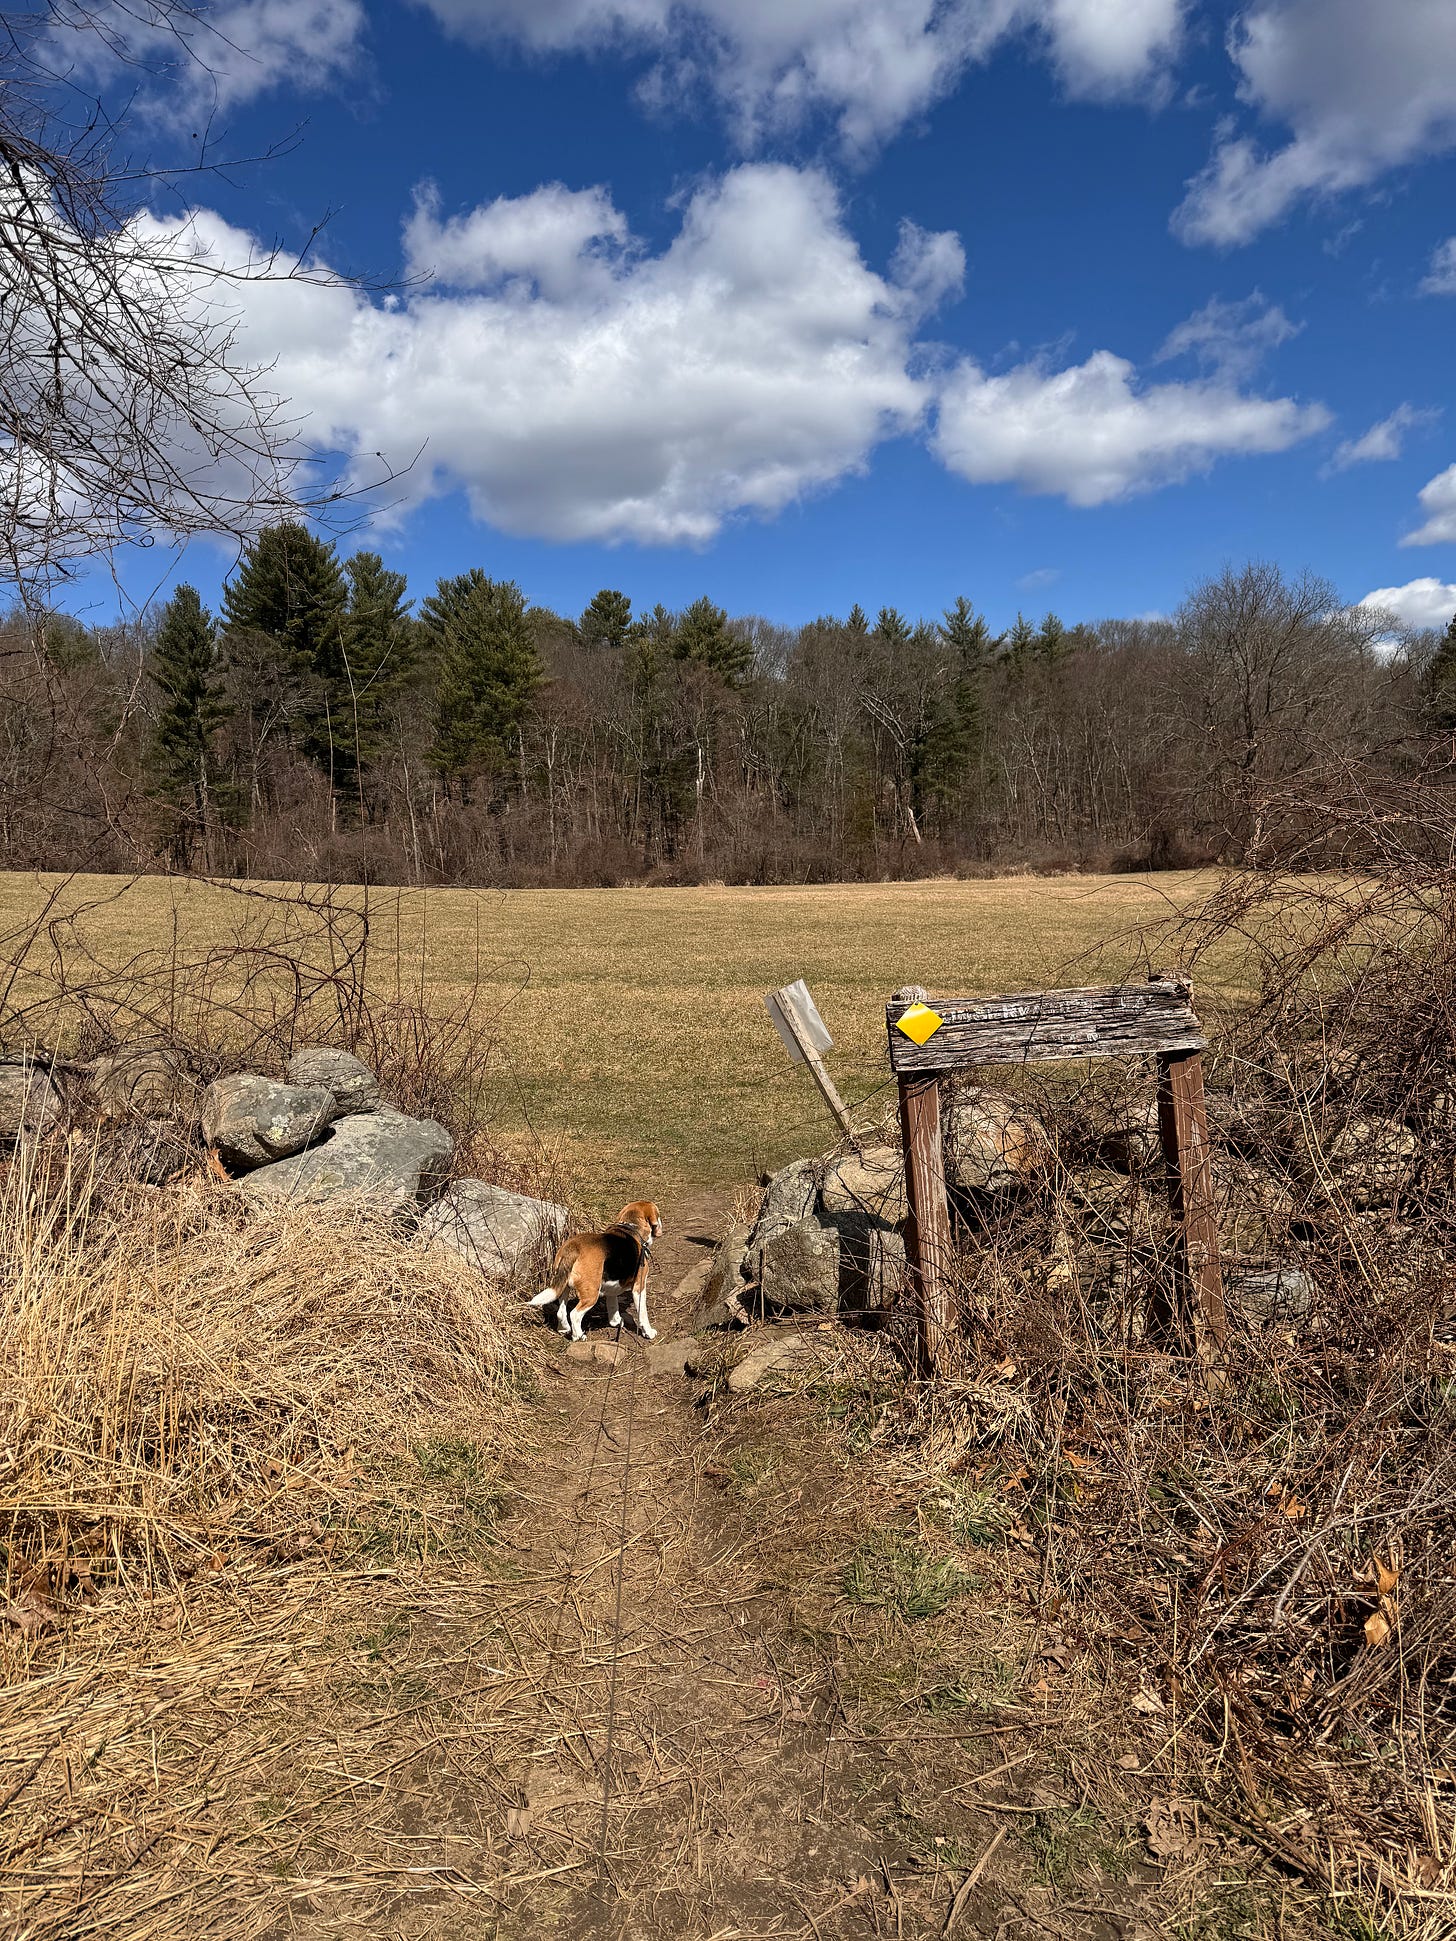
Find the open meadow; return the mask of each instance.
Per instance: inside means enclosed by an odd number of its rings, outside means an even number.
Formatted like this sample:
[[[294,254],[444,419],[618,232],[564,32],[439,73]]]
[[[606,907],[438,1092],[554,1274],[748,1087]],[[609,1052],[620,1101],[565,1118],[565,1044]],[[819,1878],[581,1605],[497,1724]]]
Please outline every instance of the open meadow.
[[[479,1076],[485,1120],[511,1155],[545,1168],[574,1199],[593,1205],[653,1191],[738,1184],[798,1153],[828,1144],[829,1127],[807,1074],[790,1066],[761,1004],[765,991],[805,976],[837,1044],[827,1060],[845,1099],[871,1116],[890,1109],[882,1004],[898,985],[914,981],[942,994],[978,994],[1142,976],[1158,938],[1213,880],[1183,872],[1153,877],[1079,876],[812,887],[495,891],[441,889],[369,892],[371,989],[382,996],[400,992],[440,1019],[472,1009],[491,1042]],[[114,988],[124,967],[174,956],[192,966],[241,934],[286,936],[284,913],[250,895],[176,879],[10,875],[0,878],[0,932],[14,940],[49,904],[48,929],[26,960],[35,971],[64,959],[71,980]],[[341,889],[333,904],[358,911],[366,893]]]

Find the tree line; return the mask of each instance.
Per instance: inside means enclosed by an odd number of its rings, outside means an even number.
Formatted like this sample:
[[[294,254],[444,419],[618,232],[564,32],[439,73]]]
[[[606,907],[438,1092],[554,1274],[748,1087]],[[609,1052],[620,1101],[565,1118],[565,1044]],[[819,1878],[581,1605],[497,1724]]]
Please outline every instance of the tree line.
[[[793,629],[729,614],[709,599],[636,614],[626,594],[604,588],[575,619],[529,603],[518,586],[471,568],[411,601],[404,577],[367,549],[346,558],[299,522],[269,525],[249,544],[214,616],[187,585],[147,624],[95,628],[59,612],[16,612],[0,625],[0,833],[9,867],[193,870],[254,877],[516,885],[847,880],[1009,867],[1140,868],[1243,857],[1259,845],[1268,787],[1336,761],[1413,762],[1456,735],[1456,629],[1404,635],[1384,615],[1341,605],[1326,582],[1255,563],[1201,582],[1172,617],[1064,626],[1053,614],[995,633],[964,596],[932,621],[858,606]]]

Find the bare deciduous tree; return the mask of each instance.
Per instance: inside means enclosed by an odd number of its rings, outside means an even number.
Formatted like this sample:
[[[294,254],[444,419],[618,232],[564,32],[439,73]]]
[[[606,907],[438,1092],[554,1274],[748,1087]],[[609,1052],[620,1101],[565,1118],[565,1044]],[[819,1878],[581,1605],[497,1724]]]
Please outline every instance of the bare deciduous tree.
[[[340,493],[307,480],[308,452],[262,367],[249,363],[239,343],[239,285],[260,280],[313,276],[298,260],[269,251],[240,264],[218,262],[187,219],[159,220],[144,207],[148,195],[211,166],[206,153],[182,171],[136,163],[122,151],[123,125],[108,115],[103,92],[79,77],[158,60],[162,48],[184,65],[205,59],[206,11],[183,0],[40,1],[35,7],[0,10],[0,574],[28,597],[42,596],[80,560],[112,555],[120,546],[205,532],[243,535],[268,519],[336,503]]]

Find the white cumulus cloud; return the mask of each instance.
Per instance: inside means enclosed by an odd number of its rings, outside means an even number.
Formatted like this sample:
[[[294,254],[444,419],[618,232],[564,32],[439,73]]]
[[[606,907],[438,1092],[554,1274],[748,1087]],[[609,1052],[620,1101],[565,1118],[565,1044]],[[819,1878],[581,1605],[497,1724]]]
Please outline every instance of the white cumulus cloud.
[[[984,61],[1013,34],[1029,35],[1044,48],[1069,93],[1086,97],[1119,96],[1153,88],[1165,74],[1180,40],[1184,0],[422,0],[447,30],[475,41],[509,40],[544,53],[626,43],[659,58],[660,68],[648,95],[679,98],[685,84],[704,80],[728,108],[741,139],[750,145],[771,129],[793,126],[813,111],[830,114],[851,150],[872,148],[948,93],[970,65]]]
[[[1270,149],[1234,124],[1223,128],[1205,170],[1192,180],[1174,220],[1175,231],[1191,244],[1240,245],[1283,218],[1302,200],[1366,187],[1390,170],[1456,146],[1456,6],[1442,0],[1254,0],[1232,28],[1229,51],[1239,75],[1239,98],[1261,118],[1289,129],[1289,140]]]
[[[1456,463],[1427,482],[1418,495],[1425,518],[1424,524],[1401,539],[1402,546],[1443,543],[1456,544]]]
[[[501,198],[441,222],[438,193],[429,185],[417,195],[415,210],[405,229],[406,271],[411,279],[469,289],[487,289],[518,278],[552,302],[578,295],[593,278],[600,292],[609,288],[629,239],[629,226],[604,187],[574,192],[558,182],[517,198]]]
[[[967,359],[950,374],[941,398],[932,446],[950,470],[975,483],[1010,482],[1032,493],[1060,495],[1076,506],[1098,506],[1205,471],[1221,457],[1279,452],[1327,427],[1330,416],[1322,405],[1248,395],[1223,378],[1145,385],[1131,362],[1102,349],[1077,366],[1055,371],[1033,361],[995,377]]]
[[[818,171],[747,164],[700,188],[683,210],[678,234],[656,254],[635,243],[605,191],[553,187],[446,218],[426,196],[405,231],[412,267],[440,281],[379,302],[338,281],[233,286],[242,354],[273,365],[269,380],[317,446],[343,453],[359,477],[424,453],[394,488],[398,515],[431,496],[462,489],[476,517],[506,531],[558,540],[705,542],[735,513],[768,514],[863,467],[880,440],[918,427],[932,398],[929,381],[917,371],[916,335],[929,307],[959,281],[964,262],[956,239],[907,228],[890,274],[868,267],[847,230],[833,185]],[[237,261],[253,245],[216,217],[198,217],[197,230],[218,262]]]
[[[1377,422],[1356,439],[1343,441],[1338,445],[1326,469],[1330,472],[1340,472],[1358,464],[1396,460],[1403,454],[1405,436],[1409,431],[1427,427],[1437,422],[1441,414],[1437,409],[1416,407],[1403,402],[1385,418]]]
[[[1428,272],[1420,287],[1424,294],[1447,296],[1456,296],[1456,235],[1438,244],[1432,253]]]
[[[130,0],[97,0],[97,4],[53,13],[50,29],[54,60],[71,77],[100,84],[121,80],[138,87],[144,105],[177,118],[205,118],[211,111],[230,109],[278,87],[315,91],[348,75],[358,63],[366,22],[363,0],[226,0],[214,7],[172,13]]]
[[[1456,614],[1456,584],[1445,583],[1433,577],[1422,577],[1399,586],[1374,589],[1357,604],[1361,607],[1391,614],[1402,626],[1413,629],[1445,628]]]

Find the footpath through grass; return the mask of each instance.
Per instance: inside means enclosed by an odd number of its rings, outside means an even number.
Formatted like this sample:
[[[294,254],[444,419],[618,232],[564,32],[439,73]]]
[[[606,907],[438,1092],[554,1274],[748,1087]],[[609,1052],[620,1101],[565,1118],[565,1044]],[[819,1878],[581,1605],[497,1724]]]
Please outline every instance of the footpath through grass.
[[[564,1187],[589,1205],[682,1187],[734,1184],[823,1142],[828,1128],[807,1075],[791,1067],[765,1017],[762,993],[804,975],[837,1042],[828,1062],[846,1098],[872,1113],[889,1107],[882,1004],[894,988],[910,980],[944,993],[985,993],[1141,976],[1140,932],[1183,911],[1211,878],[1172,873],[1155,877],[1060,877],[841,886],[504,892],[444,889],[369,892],[374,938],[371,979],[446,1012],[472,994],[498,1026],[499,1042],[486,1083],[492,1122],[511,1151],[544,1141]],[[252,909],[225,889],[166,879],[61,878],[16,874],[0,877],[0,930],[11,934],[60,886],[55,915],[76,909],[90,956],[118,966],[135,953],[225,940]],[[341,890],[339,900],[362,901],[363,891]]]

